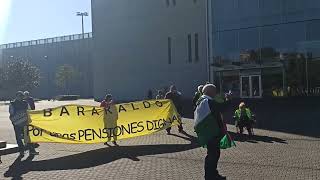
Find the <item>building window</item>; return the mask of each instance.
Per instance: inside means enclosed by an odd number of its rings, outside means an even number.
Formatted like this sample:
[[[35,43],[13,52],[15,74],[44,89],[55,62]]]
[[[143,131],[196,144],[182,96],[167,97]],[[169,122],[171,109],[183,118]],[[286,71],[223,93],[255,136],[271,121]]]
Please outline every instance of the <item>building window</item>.
[[[171,37],[168,37],[168,64],[171,64],[172,62],[172,42]]]
[[[194,36],[195,36],[194,39],[195,37],[194,41],[195,40],[194,44],[195,48],[194,46],[195,50],[195,60],[196,62],[199,61],[199,46],[198,39],[198,35],[196,32]]]
[[[191,63],[192,61],[192,47],[191,34],[188,34],[188,62]]]

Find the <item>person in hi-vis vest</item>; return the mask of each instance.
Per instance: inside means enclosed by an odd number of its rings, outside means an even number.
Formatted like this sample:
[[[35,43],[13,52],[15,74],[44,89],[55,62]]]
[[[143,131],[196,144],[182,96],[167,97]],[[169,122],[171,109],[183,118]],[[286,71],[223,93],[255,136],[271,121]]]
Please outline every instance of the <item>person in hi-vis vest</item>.
[[[253,135],[253,130],[252,130],[254,122],[253,116],[254,117],[249,108],[247,108],[244,102],[242,102],[239,104],[239,108],[235,111],[234,117],[235,121],[235,125],[237,129],[237,132],[241,134],[243,133],[243,129],[244,127],[247,129],[248,133],[250,136]]]

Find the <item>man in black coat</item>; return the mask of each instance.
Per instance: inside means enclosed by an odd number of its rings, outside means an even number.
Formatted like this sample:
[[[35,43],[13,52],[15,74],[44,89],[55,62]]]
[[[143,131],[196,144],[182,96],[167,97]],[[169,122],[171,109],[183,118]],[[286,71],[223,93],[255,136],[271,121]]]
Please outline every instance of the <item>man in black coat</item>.
[[[229,102],[230,97],[230,93],[225,95],[225,99],[221,98],[221,100],[220,101],[217,97],[216,87],[212,84],[208,84],[203,87],[202,93],[203,91],[203,95],[202,95],[197,103],[198,107],[202,100],[207,100],[210,110],[210,114],[212,118],[212,120],[216,120],[217,127],[215,132],[213,132],[213,136],[209,138],[207,142],[205,142],[205,145],[207,149],[207,155],[205,159],[205,180],[222,180],[227,178],[223,176],[222,176],[218,173],[217,166],[220,156],[220,141],[223,136],[227,133],[224,124],[222,117],[222,113],[224,112],[230,101]],[[214,129],[211,130],[214,131]]]
[[[172,100],[172,101],[176,108],[180,116],[182,113],[182,108],[181,93],[177,91],[177,90],[176,86],[172,85],[171,87],[170,85],[170,91],[166,93],[165,98],[165,99],[169,99]],[[181,134],[183,132],[183,128],[182,123],[178,125],[178,129]],[[171,128],[172,127],[170,127],[166,129],[168,135],[169,133],[170,135]]]

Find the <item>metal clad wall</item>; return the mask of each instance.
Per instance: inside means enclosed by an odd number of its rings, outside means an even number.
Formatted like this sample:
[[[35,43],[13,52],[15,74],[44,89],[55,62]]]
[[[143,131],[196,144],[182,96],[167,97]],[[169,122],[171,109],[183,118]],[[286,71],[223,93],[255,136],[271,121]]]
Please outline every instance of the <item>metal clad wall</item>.
[[[83,97],[92,97],[92,69],[91,65],[92,43],[92,39],[90,38],[74,40],[69,40],[69,38],[64,41],[34,45],[12,48],[0,49],[2,56],[0,53],[1,62],[11,61],[14,59],[25,59],[31,61],[32,63],[40,68],[41,75],[41,79],[40,86],[32,91],[33,96],[41,98],[48,97],[52,97],[61,94],[65,94],[66,92],[57,87],[55,83],[55,75],[58,67],[62,65],[67,64],[73,66],[77,71],[81,73],[81,82],[73,82],[73,85],[70,89],[70,94],[75,94],[80,95]],[[2,96],[6,94],[5,96],[9,96],[11,92],[1,92]]]
[[[94,71],[94,97],[98,99],[102,98],[107,91],[111,93],[119,100],[128,100],[145,98],[149,89],[155,90],[174,83],[181,92],[187,97],[191,97],[197,85],[205,82],[207,77],[206,66],[205,2],[200,0],[196,1],[192,0],[176,1],[176,5],[172,4],[171,0],[168,7],[166,1],[152,0],[92,0],[93,23]],[[195,33],[199,34],[199,60],[197,63],[194,58],[195,53],[194,50]],[[188,34],[191,34],[192,40],[192,55],[193,59],[191,63],[188,62]],[[172,41],[172,64],[168,64],[168,36]]]

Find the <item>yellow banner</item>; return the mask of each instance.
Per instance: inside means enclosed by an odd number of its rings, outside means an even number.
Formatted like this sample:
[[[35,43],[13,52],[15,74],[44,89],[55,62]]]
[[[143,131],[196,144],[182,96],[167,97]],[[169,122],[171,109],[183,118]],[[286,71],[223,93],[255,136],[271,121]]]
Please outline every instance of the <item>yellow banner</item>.
[[[29,123],[26,130],[27,135],[30,142],[78,143],[101,143],[146,135],[163,130],[174,125],[181,123],[181,119],[171,100],[152,100],[150,101],[144,101],[120,104],[112,106],[108,109],[93,106],[71,105],[62,106],[50,109],[31,111],[28,112],[29,118]]]

